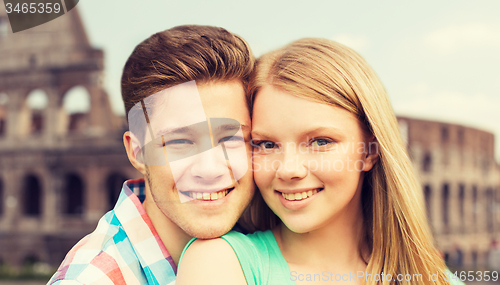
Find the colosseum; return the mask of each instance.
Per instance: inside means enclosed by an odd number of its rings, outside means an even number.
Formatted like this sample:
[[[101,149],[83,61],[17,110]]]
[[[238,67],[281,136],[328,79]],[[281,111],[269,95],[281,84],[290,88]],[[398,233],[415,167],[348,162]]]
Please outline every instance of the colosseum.
[[[401,133],[405,141],[416,172],[420,178],[427,207],[427,214],[439,248],[443,253],[445,260],[454,267],[469,268],[487,268],[488,255],[493,240],[499,241],[500,233],[500,214],[498,210],[500,205],[500,167],[495,160],[494,147],[494,134],[485,131],[460,125],[408,118],[400,116],[398,120]]]
[[[76,9],[64,16],[24,32],[13,34],[8,29],[0,28],[0,263],[6,263],[16,268],[28,263],[43,262],[55,266],[61,262],[69,248],[85,235],[93,231],[99,218],[113,206],[126,177],[140,177],[128,161],[121,138],[124,130],[124,119],[112,113],[107,93],[102,89],[103,67],[103,51],[91,47]],[[82,105],[87,105],[88,109],[77,111],[68,109],[68,100],[75,96],[82,96]],[[5,26],[8,22],[5,14],[0,14],[0,26]]]
[[[0,261],[16,268],[35,261],[57,266],[74,243],[94,229],[99,218],[113,206],[124,180],[141,176],[127,160],[121,138],[126,127],[124,118],[114,115],[107,95],[102,86],[104,51],[91,48],[77,10],[73,9],[70,13],[53,21],[21,33],[10,34],[6,14],[0,14]],[[500,202],[500,168],[494,158],[494,134],[477,129],[453,124],[399,117],[400,128],[416,170],[422,182],[429,217],[438,245],[449,264],[465,268],[484,268],[491,242],[500,238],[500,214],[497,210]],[[75,94],[82,94],[86,94],[82,102],[87,102],[88,108],[83,111],[68,109],[66,102]]]

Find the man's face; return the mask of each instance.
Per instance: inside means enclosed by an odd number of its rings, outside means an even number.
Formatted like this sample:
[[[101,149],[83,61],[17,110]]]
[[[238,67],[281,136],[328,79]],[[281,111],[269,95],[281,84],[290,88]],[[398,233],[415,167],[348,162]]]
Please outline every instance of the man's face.
[[[242,83],[236,80],[227,82],[212,82],[196,85],[192,82],[179,87],[169,94],[154,100],[144,143],[143,154],[148,192],[161,212],[190,236],[201,238],[213,238],[228,232],[234,225],[253,196],[254,187],[251,164],[250,128],[251,124]]]

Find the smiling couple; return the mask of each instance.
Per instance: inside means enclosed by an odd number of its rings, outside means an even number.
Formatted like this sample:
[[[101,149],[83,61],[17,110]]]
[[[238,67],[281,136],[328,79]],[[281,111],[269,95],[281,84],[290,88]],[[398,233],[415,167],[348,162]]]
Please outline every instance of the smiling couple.
[[[343,45],[325,39],[302,39],[264,55],[255,62],[249,47],[242,38],[221,28],[205,26],[180,26],[153,35],[137,46],[125,65],[122,77],[122,93],[130,130],[122,137],[130,162],[145,178],[125,181],[116,206],[101,219],[95,231],[84,238],[72,248],[48,284],[301,284],[292,280],[290,272],[320,273],[326,270],[335,274],[363,271],[369,274],[411,274],[437,272],[441,275],[437,282],[424,280],[420,284],[449,284],[444,280],[446,268],[434,245],[426,218],[422,194],[399,133],[396,120],[384,88],[373,71],[359,55]],[[344,146],[373,144],[362,152]],[[356,167],[338,167],[349,162]],[[362,284],[364,280],[356,280],[351,284]]]

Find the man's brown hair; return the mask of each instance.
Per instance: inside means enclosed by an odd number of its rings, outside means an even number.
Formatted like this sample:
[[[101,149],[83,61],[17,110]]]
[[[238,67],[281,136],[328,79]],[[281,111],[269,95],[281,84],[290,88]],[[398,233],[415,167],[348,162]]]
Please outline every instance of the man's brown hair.
[[[245,91],[254,65],[254,58],[248,45],[242,38],[220,27],[191,25],[184,25],[175,27],[153,35],[138,45],[127,60],[122,74],[121,85],[122,96],[125,106],[127,118],[132,107],[147,97],[169,87],[194,80],[198,83],[215,80],[226,81],[236,79],[241,80]],[[134,135],[142,137],[143,133]]]

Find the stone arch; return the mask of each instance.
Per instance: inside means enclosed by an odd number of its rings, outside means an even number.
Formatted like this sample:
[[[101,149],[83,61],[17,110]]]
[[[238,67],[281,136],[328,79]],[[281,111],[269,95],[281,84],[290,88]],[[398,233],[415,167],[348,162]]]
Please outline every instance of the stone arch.
[[[424,155],[422,164],[422,168],[423,172],[430,172],[431,170],[432,162],[432,158],[431,153],[427,151]]]
[[[442,186],[442,195],[441,199],[442,203],[442,221],[444,226],[443,228],[445,232],[449,232],[449,220],[450,222],[449,215],[450,194],[449,188],[449,184],[445,182]]]
[[[20,115],[19,122],[17,126],[18,130],[21,134],[38,134],[42,133],[45,127],[45,123],[44,110],[48,104],[49,98],[47,94],[44,90],[40,89],[34,89],[27,95],[19,115]]]
[[[459,191],[458,195],[459,203],[459,217],[460,221],[465,221],[465,185],[462,183],[460,183],[459,186]],[[460,229],[462,233],[464,232],[465,228],[465,224],[463,223],[461,223]]]
[[[487,231],[491,233],[493,233],[494,229],[494,223],[495,211],[494,213],[495,205],[494,194],[492,189],[488,188],[485,193],[486,211],[486,221]]]
[[[40,259],[36,254],[32,253],[28,253],[28,254],[24,256],[23,260],[23,264],[25,265],[32,266],[36,263],[40,261]]]
[[[22,267],[25,272],[29,274],[33,272],[36,265],[36,264],[40,262],[41,260],[37,254],[32,251],[27,252],[22,259]]]
[[[9,30],[9,25],[7,17],[1,17],[0,15],[0,40],[4,39],[10,33]]]
[[[478,195],[478,190],[476,185],[473,185],[472,188],[472,212],[473,218],[474,232],[478,231],[477,230],[477,214],[479,210]]]
[[[126,178],[123,174],[114,172],[108,175],[106,179],[106,190],[108,203],[107,207],[109,211],[113,208],[116,203],[118,198],[121,191],[122,186]]]
[[[478,264],[478,252],[475,248],[472,252],[472,268],[477,268]]]
[[[61,126],[63,132],[78,132],[88,127],[89,125],[89,113],[91,105],[90,101],[90,95],[88,91],[85,87],[79,85],[71,88],[63,95],[62,100],[61,120],[65,124]]]
[[[77,174],[73,173],[70,173],[65,176],[64,183],[63,194],[64,192],[64,214],[71,215],[79,215],[83,214],[84,209],[85,187],[84,183],[81,177]]]
[[[424,188],[424,192],[425,204],[428,219],[431,220],[432,198],[432,190],[430,185],[425,185]]]
[[[42,203],[43,193],[42,184],[38,177],[34,174],[30,174],[25,176],[23,180],[22,198],[23,214],[27,216],[39,217],[42,213]]]
[[[2,178],[0,176],[0,216],[2,216],[4,212],[4,206],[5,202],[4,195],[4,187]]]
[[[2,137],[6,135],[6,131],[8,106],[9,98],[8,94],[4,93],[5,92],[0,92],[0,137]]]

